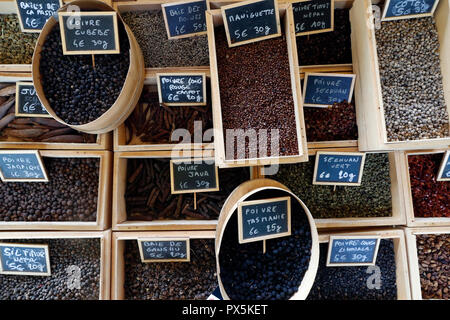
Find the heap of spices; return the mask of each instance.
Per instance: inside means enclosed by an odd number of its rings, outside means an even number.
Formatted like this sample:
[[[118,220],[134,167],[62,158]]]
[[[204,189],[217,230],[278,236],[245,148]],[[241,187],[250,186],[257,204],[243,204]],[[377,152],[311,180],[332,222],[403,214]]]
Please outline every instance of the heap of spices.
[[[100,293],[100,267],[101,263],[100,258],[100,239],[86,238],[84,239],[40,239],[26,240],[22,239],[12,240],[0,240],[0,242],[7,243],[21,243],[48,244],[49,248],[51,275],[47,276],[0,275],[0,300],[98,300]],[[80,270],[79,289],[75,283],[70,281],[74,267]]]
[[[226,132],[233,132],[234,146],[237,142],[245,141],[245,151],[235,150],[226,154],[226,159],[238,159],[261,156],[259,151],[263,152],[267,150],[267,156],[271,156],[278,148],[272,146],[272,139],[279,140],[279,157],[299,154],[294,102],[292,93],[289,60],[285,35],[275,38],[230,48],[227,42],[224,27],[220,26],[215,29],[215,34],[223,129],[226,145],[232,145],[233,141],[228,141]],[[258,143],[247,142],[246,136],[253,134],[259,136]],[[263,150],[258,150],[260,145]],[[279,137],[275,136],[277,131]],[[267,147],[264,145],[267,140]]]
[[[430,234],[428,235],[417,235],[417,240],[418,257],[422,297],[424,299],[442,299],[449,300],[450,296],[450,277],[450,267],[449,263],[450,257],[450,236],[447,234]]]
[[[430,17],[416,19],[409,19],[383,22],[380,29],[375,31],[376,37],[384,113],[385,118],[388,141],[401,141],[449,137],[449,117],[445,101],[439,55],[439,44],[438,35],[434,19]]]
[[[127,119],[125,123],[127,130],[127,144],[138,144],[142,142],[154,144],[158,144],[177,143],[181,141],[171,141],[172,133],[177,129],[184,129],[188,130],[191,136],[191,140],[193,143],[194,135],[194,122],[201,122],[201,128],[203,132],[196,133],[202,138],[204,132],[213,127],[210,96],[207,97],[208,104],[205,106],[175,106],[177,107],[167,106],[159,103],[158,93],[154,91],[149,87],[145,87],[138,103],[131,116]]]
[[[309,162],[285,165],[280,167],[278,173],[273,177],[268,177],[279,181],[285,185],[303,200],[310,211],[314,218],[337,218],[360,217],[381,217],[392,216],[392,200],[390,186],[391,184],[390,179],[388,154],[381,153],[379,154],[367,154],[364,167],[361,186],[337,186],[335,192],[333,186],[321,185],[312,185],[315,162],[315,157],[310,157]]]
[[[299,66],[314,65],[341,64],[352,64],[351,39],[351,28],[348,9],[339,9],[334,11],[334,30],[335,31],[296,37],[299,62]]]
[[[137,241],[126,241],[124,258],[125,260],[125,277],[124,286],[126,299],[141,300],[206,300],[217,286],[217,281],[215,257],[214,240],[206,239],[190,239],[190,262],[154,263],[142,263],[140,257]]]
[[[328,248],[328,243],[324,243],[320,244],[320,257],[318,271],[313,285],[307,299],[310,300],[397,300],[396,264],[393,240],[389,239],[382,239],[380,244],[375,266],[326,267]],[[379,270],[379,278],[377,275]]]
[[[96,221],[100,161],[96,158],[50,158],[44,157],[43,161],[48,174],[49,182],[38,183],[34,182],[0,182],[0,217],[0,221]]]
[[[345,101],[341,103],[335,103],[331,108],[322,108],[304,107],[304,111],[307,139],[310,142],[326,141],[349,140],[356,140],[358,137],[357,132],[356,115],[355,106]]]
[[[19,21],[16,14],[8,14],[6,15],[0,14],[0,64],[31,64],[35,45],[39,35],[38,33],[25,33],[21,32]]]
[[[221,282],[228,296],[233,300],[286,300],[291,298],[297,291],[309,266],[312,242],[310,228],[305,212],[297,200],[291,197],[291,222],[292,234],[289,236],[266,240],[266,252],[263,254],[263,242],[261,241],[239,244],[238,238],[237,211],[235,211],[228,221],[222,239],[219,256]],[[272,198],[286,196],[286,192],[270,190],[270,193],[266,192],[257,193],[257,198]],[[246,200],[255,200],[254,196]]]
[[[438,172],[439,170],[443,155],[442,153],[435,154],[413,155],[408,156],[409,172],[410,176],[411,192],[413,200],[414,214],[417,217],[450,217],[450,183],[447,181],[437,181]]]
[[[4,85],[0,84],[0,141],[25,141],[44,142],[67,143],[95,143],[96,139],[96,135],[85,134],[72,129],[50,118],[32,117],[15,117],[15,95],[16,85]]]
[[[121,13],[122,18],[132,31],[144,55],[145,67],[149,68],[168,67],[205,66],[209,66],[209,60],[208,41],[206,35],[196,36],[179,39],[168,39],[168,37],[162,12],[160,9],[156,11],[133,11]]]
[[[170,219],[174,220],[191,219],[199,219],[206,220],[217,219],[220,213],[221,208],[226,199],[233,190],[243,182],[249,179],[249,168],[236,168],[219,170],[219,181],[220,191],[212,192],[197,193],[197,210],[194,209],[194,194],[171,194],[170,175],[170,159],[128,159],[127,168],[127,184],[125,196],[128,220],[147,220]]]
[[[52,109],[63,121],[71,125],[81,125],[95,120],[105,113],[114,104],[120,93],[125,81],[130,62],[129,52],[130,47],[127,34],[119,20],[120,54],[95,54],[95,67],[92,65],[92,55],[63,55],[60,33],[59,24],[50,31],[42,47],[40,63],[40,71],[44,93]]]

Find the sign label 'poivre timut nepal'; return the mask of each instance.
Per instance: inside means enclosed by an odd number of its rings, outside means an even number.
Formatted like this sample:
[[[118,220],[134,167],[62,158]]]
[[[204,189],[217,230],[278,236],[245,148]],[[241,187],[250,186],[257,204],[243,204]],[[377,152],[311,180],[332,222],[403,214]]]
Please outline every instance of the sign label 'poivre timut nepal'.
[[[163,15],[168,36],[169,39],[175,39],[202,35],[207,33],[206,24],[206,17],[205,13],[207,9],[207,3],[205,0],[197,1],[192,1],[169,3],[161,4]]]
[[[215,164],[214,159],[206,159],[198,160],[188,159],[170,160],[171,192],[173,194],[189,193],[200,192],[208,192],[219,191],[218,168]]]
[[[118,27],[117,16],[116,12],[58,12],[61,35],[64,56],[65,55],[100,54],[115,54],[120,53]]]
[[[293,12],[296,36],[299,36],[334,31],[334,0],[300,0],[292,3],[292,8]]]
[[[37,150],[2,150],[0,153],[0,177],[3,182],[48,182],[47,174],[43,163],[39,153]]]
[[[341,74],[319,73],[305,73],[303,97],[303,105],[306,107],[327,107],[331,106],[335,103],[339,103],[346,101],[350,103],[352,99],[356,75],[352,74]]]
[[[15,0],[17,8],[19,21],[22,32],[40,32],[49,18],[53,16],[62,5],[62,0]]]
[[[143,262],[186,262],[190,261],[190,242],[189,238],[156,238],[154,239],[138,239],[138,244],[142,263]]]
[[[402,19],[419,18],[424,17],[433,16],[435,10],[440,0],[386,0],[384,6],[382,17],[382,21],[397,20]]]
[[[17,82],[16,85],[15,115],[18,117],[45,117],[52,118],[52,117],[41,103],[36,93],[33,83],[29,82]]]
[[[228,5],[221,8],[228,45],[231,47],[276,37],[281,36],[280,20],[277,1],[273,0],[250,0]]]
[[[238,203],[238,227],[239,243],[245,243],[269,239],[287,236],[291,235],[291,197],[278,197],[280,198],[265,199],[259,200],[245,201]]]
[[[330,236],[327,260],[327,266],[331,267],[338,266],[364,266],[375,265],[380,241],[380,237],[376,235],[372,236],[359,236]]]
[[[206,91],[206,73],[191,73],[187,74],[185,73],[181,74],[177,73],[157,73],[157,83],[159,99],[159,102],[169,106],[204,106],[207,104]]]
[[[51,272],[49,254],[48,245],[26,244],[4,243],[0,243],[0,274],[13,275],[44,276],[50,276]]]
[[[450,181],[450,151],[446,151],[446,152],[443,157],[440,167],[438,175],[437,181]]]
[[[358,186],[361,184],[365,159],[365,153],[333,152],[320,151],[316,153],[315,166],[313,180],[313,184],[322,185],[335,185]]]

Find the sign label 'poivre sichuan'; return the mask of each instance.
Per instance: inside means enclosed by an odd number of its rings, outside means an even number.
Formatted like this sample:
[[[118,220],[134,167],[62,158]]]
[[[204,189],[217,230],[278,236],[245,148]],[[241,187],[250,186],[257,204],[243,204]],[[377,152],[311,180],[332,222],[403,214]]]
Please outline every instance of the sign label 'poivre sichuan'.
[[[356,75],[352,74],[342,74],[320,73],[305,73],[303,96],[303,105],[306,107],[327,107],[331,106],[335,103],[340,103],[344,101],[351,102],[352,100],[353,93]]]

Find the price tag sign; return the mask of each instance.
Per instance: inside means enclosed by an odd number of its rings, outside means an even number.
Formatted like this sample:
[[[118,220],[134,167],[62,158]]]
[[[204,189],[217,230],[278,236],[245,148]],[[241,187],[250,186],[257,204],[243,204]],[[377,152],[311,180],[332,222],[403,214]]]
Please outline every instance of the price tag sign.
[[[40,32],[44,26],[47,20],[56,13],[59,8],[62,7],[62,0],[14,0],[17,8],[19,21],[22,32]]]
[[[4,150],[0,152],[0,177],[3,182],[48,182],[47,174],[43,163],[39,153],[37,150]]]
[[[202,35],[207,33],[205,13],[207,9],[207,3],[205,0],[197,1],[192,1],[161,4],[163,15],[168,36],[168,39],[175,39]]]
[[[299,36],[334,31],[334,0],[300,0],[292,3],[292,7],[294,19],[296,36]]]
[[[450,151],[447,151],[444,155],[443,159],[441,163],[438,175],[437,181],[450,181]]]
[[[173,73],[157,73],[157,82],[159,98],[160,103],[170,106],[204,106],[207,104],[206,93],[206,73],[191,73],[187,74]]]
[[[303,105],[306,107],[327,107],[331,106],[335,103],[339,103],[344,101],[351,102],[353,93],[356,75],[352,74],[341,74],[319,73],[305,73],[303,96]]]
[[[365,159],[365,153],[333,152],[320,151],[316,153],[315,167],[314,169],[313,184],[320,185],[334,185],[359,186],[361,183]]]
[[[289,196],[269,199],[248,201],[240,202],[238,205],[238,226],[239,244],[281,237],[287,236],[291,235],[291,200]]]
[[[0,274],[11,275],[42,276],[50,276],[51,272],[49,254],[48,245],[24,244],[4,243],[0,243]]]
[[[327,264],[328,267],[341,266],[366,266],[375,265],[380,241],[380,237],[375,235],[373,236],[330,236],[330,240],[328,249]]]
[[[152,239],[138,239],[138,243],[141,259],[141,261],[145,263],[150,262],[190,262],[190,242],[189,238],[154,238]]]
[[[280,20],[277,1],[273,0],[249,0],[221,7],[225,30],[229,47],[232,47],[281,36]]]
[[[419,18],[424,17],[433,16],[435,10],[440,0],[386,0],[381,21],[397,20],[404,19]]]
[[[43,117],[52,118],[52,117],[41,103],[36,93],[33,83],[29,82],[16,82],[16,90],[15,113],[16,117]]]
[[[190,193],[199,192],[208,192],[219,191],[218,168],[215,164],[214,159],[208,158],[200,161],[196,160],[188,159],[171,160],[170,163],[171,189],[172,194]]]
[[[100,54],[115,54],[120,53],[118,30],[117,16],[116,12],[58,12],[63,51],[64,55]]]

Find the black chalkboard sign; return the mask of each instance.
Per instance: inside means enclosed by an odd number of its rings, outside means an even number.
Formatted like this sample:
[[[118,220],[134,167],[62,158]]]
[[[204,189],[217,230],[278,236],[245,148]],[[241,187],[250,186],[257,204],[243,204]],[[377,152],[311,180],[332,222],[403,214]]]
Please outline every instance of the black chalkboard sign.
[[[161,4],[164,19],[169,39],[173,39],[182,38],[205,34],[207,33],[206,22],[206,17],[205,13],[207,9],[207,4],[205,0],[197,1],[192,1]]]
[[[19,20],[20,25],[23,32],[40,32],[48,19],[56,13],[58,9],[62,6],[62,1],[58,0],[16,0],[15,2],[17,7]]]
[[[327,266],[362,266],[375,265],[380,241],[380,237],[376,235],[372,236],[330,236],[327,261]]]
[[[47,174],[44,166],[38,151],[34,150],[5,150],[0,152],[0,177],[3,182],[48,182]]]
[[[347,153],[319,151],[316,155],[315,167],[314,171],[313,184],[326,185],[338,185],[359,186],[361,183],[365,159],[365,153]]]
[[[417,18],[429,16],[432,16],[438,4],[439,0],[386,0],[384,8],[382,17],[382,21],[396,20],[400,19]]]
[[[231,47],[281,36],[280,25],[280,21],[277,1],[273,0],[250,0],[228,5],[221,8],[228,44]]]
[[[58,12],[63,51],[64,55],[99,54],[109,54],[120,53],[117,18],[116,12]]]
[[[334,30],[334,0],[299,0],[301,1],[292,3],[292,7],[294,19],[296,36],[321,33],[324,32],[329,32]]]
[[[190,261],[190,243],[188,238],[162,238],[158,239],[139,239],[138,244],[142,262],[186,262]]]
[[[450,151],[447,151],[444,155],[440,167],[438,175],[437,181],[450,181]]]
[[[51,274],[49,254],[48,245],[23,244],[5,243],[0,243],[0,274],[20,275],[43,276],[50,276]]]
[[[157,73],[157,80],[159,99],[160,103],[170,106],[183,106],[206,105],[206,73],[172,74],[165,73],[163,74]]]
[[[171,188],[172,194],[219,191],[218,168],[215,164],[213,159],[204,159],[199,161],[188,159],[186,160],[180,159],[178,160],[171,160],[170,163]]]
[[[33,83],[27,82],[16,82],[16,91],[15,114],[18,117],[47,117],[52,118],[52,117],[41,103],[36,93]]]
[[[278,198],[267,199],[261,200],[245,201],[238,204],[238,225],[239,243],[245,243],[291,235],[291,201],[290,197],[280,197]]]
[[[355,79],[356,75],[352,74],[337,74],[315,73],[305,73],[303,97],[303,105],[306,107],[329,107],[335,103],[339,103],[344,101],[351,102],[353,93]]]

